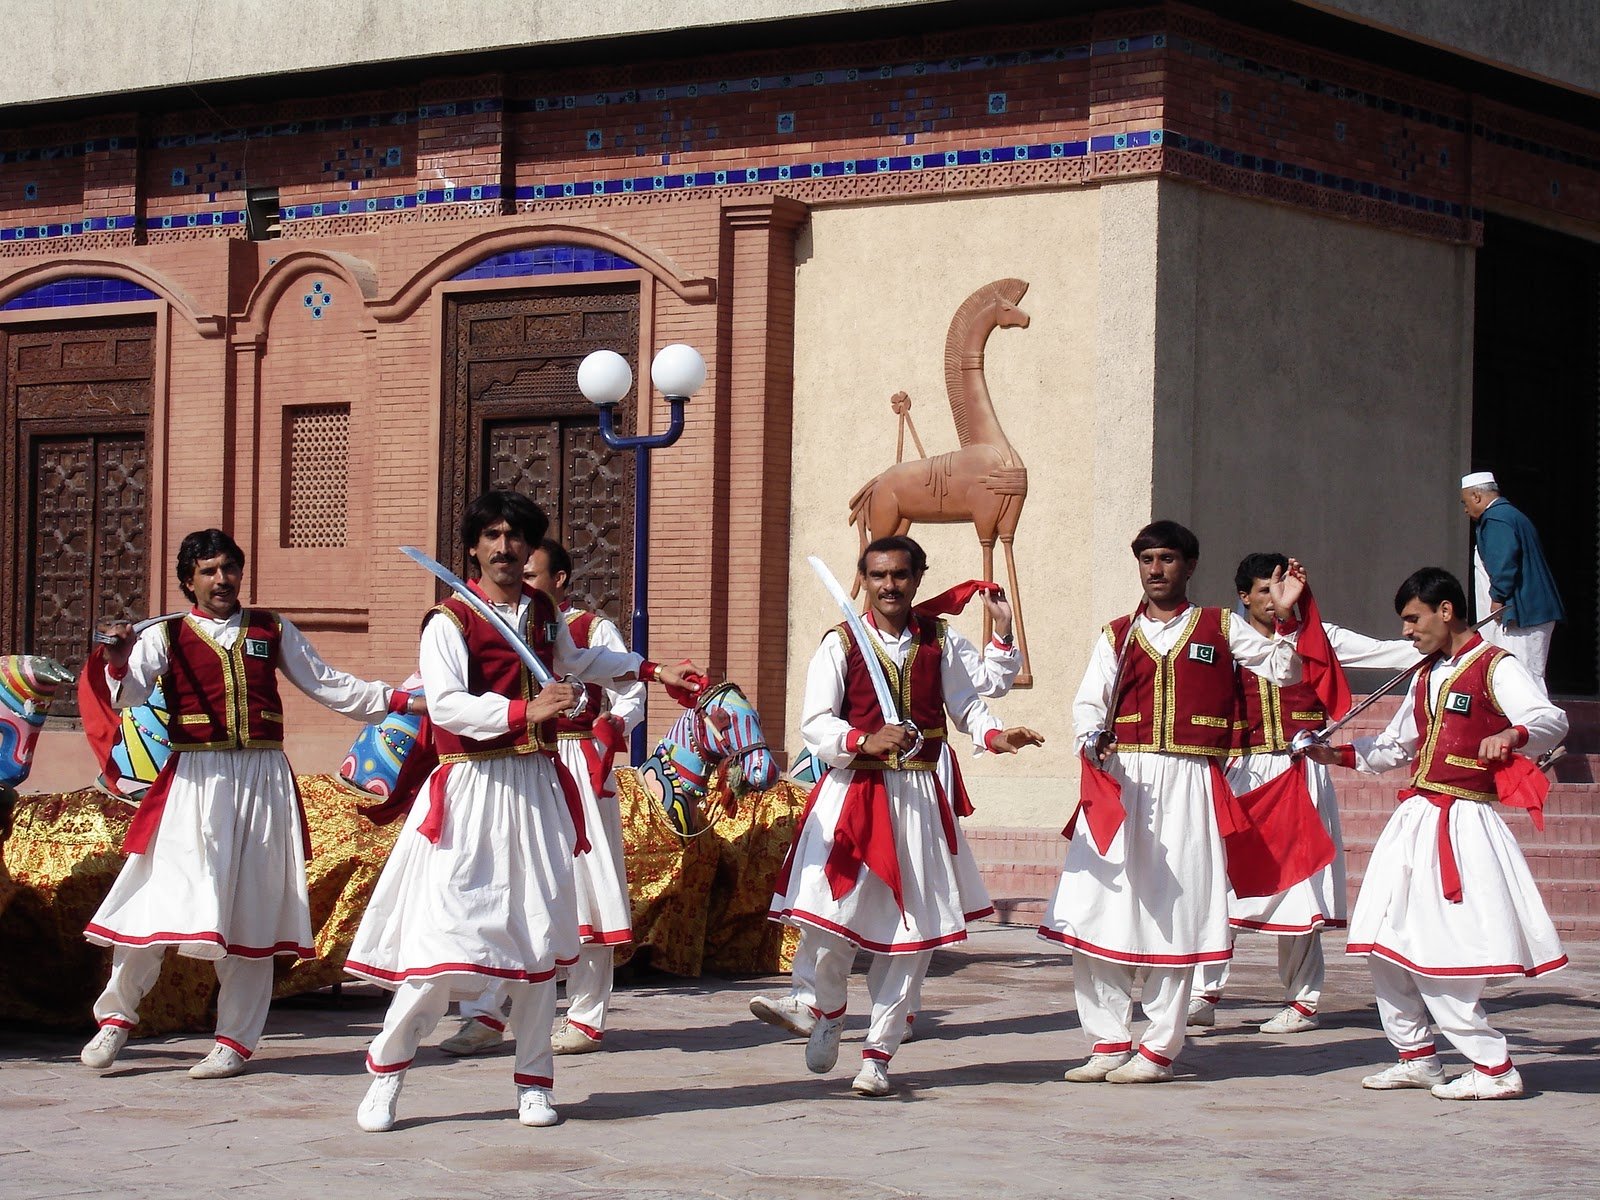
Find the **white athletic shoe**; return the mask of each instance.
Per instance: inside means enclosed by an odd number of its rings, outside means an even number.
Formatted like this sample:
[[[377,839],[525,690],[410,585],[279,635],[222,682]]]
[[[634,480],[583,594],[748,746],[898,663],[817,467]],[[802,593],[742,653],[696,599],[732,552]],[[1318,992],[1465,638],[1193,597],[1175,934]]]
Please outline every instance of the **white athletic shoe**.
[[[909,1014],[907,1018],[905,1030],[904,1034],[901,1040],[901,1044],[905,1044],[914,1040],[917,1014]]]
[[[1308,1014],[1291,1004],[1286,1006],[1278,1013],[1259,1027],[1260,1032],[1266,1034],[1289,1034],[1306,1032],[1320,1027],[1320,1019],[1315,1012]]]
[[[454,1056],[470,1056],[498,1047],[504,1039],[504,1033],[473,1017],[463,1019],[456,1033],[439,1044],[439,1050]]]
[[[879,1059],[864,1059],[862,1068],[851,1084],[852,1092],[866,1098],[882,1098],[891,1094],[891,1090],[886,1064]]]
[[[1193,997],[1189,1003],[1186,1022],[1188,1027],[1214,1027],[1216,1020],[1216,1003],[1203,997]]]
[[[1411,1088],[1422,1089],[1431,1089],[1446,1082],[1444,1072],[1437,1054],[1426,1057],[1400,1061],[1362,1080],[1363,1088],[1374,1090],[1390,1090]]]
[[[1133,1056],[1132,1052],[1094,1054],[1084,1063],[1077,1067],[1069,1069],[1064,1073],[1064,1079],[1069,1082],[1080,1083],[1093,1083],[1104,1082],[1111,1072],[1125,1065]]]
[[[811,1072],[821,1074],[829,1071],[836,1065],[844,1021],[843,1015],[836,1018],[819,1016],[808,1040],[805,1056],[806,1066]]]
[[[1145,1084],[1172,1081],[1174,1074],[1170,1065],[1162,1065],[1141,1054],[1134,1054],[1126,1064],[1110,1072],[1106,1077],[1106,1082],[1114,1084]]]
[[[396,1121],[398,1097],[403,1087],[406,1071],[402,1070],[376,1075],[357,1111],[357,1123],[360,1129],[369,1132],[385,1132],[392,1129]]]
[[[246,1068],[246,1059],[237,1051],[218,1042],[205,1057],[189,1069],[188,1075],[193,1079],[204,1080],[229,1078],[242,1074]]]
[[[552,1033],[552,1048],[554,1053],[559,1055],[582,1054],[603,1050],[603,1042],[590,1036],[563,1017],[556,1024]]]
[[[553,1107],[550,1090],[536,1086],[518,1086],[518,1119],[522,1125],[532,1127],[546,1127],[555,1125],[559,1119],[557,1110]]]
[[[118,1025],[107,1024],[100,1027],[97,1033],[83,1048],[80,1054],[80,1060],[84,1065],[93,1069],[104,1070],[114,1064],[129,1038],[130,1030]]]
[[[751,1014],[764,1022],[783,1029],[802,1037],[809,1037],[816,1023],[816,1015],[810,1007],[791,995],[775,999],[759,995],[752,998],[749,1004]]]
[[[1524,1096],[1524,1085],[1517,1070],[1513,1068],[1498,1076],[1488,1076],[1476,1069],[1470,1070],[1447,1083],[1439,1083],[1431,1087],[1431,1094],[1437,1098],[1449,1100],[1500,1100],[1518,1098]]]

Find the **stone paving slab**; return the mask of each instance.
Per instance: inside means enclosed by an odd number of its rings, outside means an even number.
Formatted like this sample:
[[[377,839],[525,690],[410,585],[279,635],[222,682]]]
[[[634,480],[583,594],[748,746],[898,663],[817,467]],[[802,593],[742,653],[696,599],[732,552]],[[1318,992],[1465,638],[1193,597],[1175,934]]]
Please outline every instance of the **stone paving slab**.
[[[840,1065],[826,1078],[805,1071],[802,1044],[748,1017],[748,998],[786,982],[650,979],[619,990],[606,1052],[557,1060],[558,1127],[536,1131],[517,1125],[507,1052],[460,1062],[425,1046],[407,1080],[397,1130],[380,1136],[357,1131],[353,1113],[367,1085],[361,1055],[380,1022],[387,995],[366,986],[279,1003],[249,1073],[233,1081],[191,1082],[184,1071],[210,1044],[199,1037],[133,1042],[115,1069],[101,1076],[75,1062],[81,1040],[0,1027],[0,1195],[7,1200],[70,1196],[451,1198],[536,1197],[878,1200],[895,1197],[1116,1196],[1120,1198],[1590,1196],[1599,1191],[1600,959],[1591,943],[1569,947],[1578,965],[1542,980],[1492,986],[1489,1002],[1531,1091],[1522,1102],[1451,1105],[1418,1092],[1363,1093],[1360,1076],[1393,1057],[1378,1027],[1364,962],[1343,957],[1342,938],[1331,936],[1323,1028],[1307,1034],[1267,1038],[1253,1028],[1278,1009],[1273,940],[1247,936],[1216,1031],[1190,1041],[1174,1083],[1153,1087],[1064,1084],[1060,1073],[1086,1053],[1072,1004],[1070,960],[1020,928],[981,925],[968,943],[935,956],[918,1037],[895,1057],[893,1098],[866,1102],[848,1093],[865,1027],[865,981],[857,977]]]

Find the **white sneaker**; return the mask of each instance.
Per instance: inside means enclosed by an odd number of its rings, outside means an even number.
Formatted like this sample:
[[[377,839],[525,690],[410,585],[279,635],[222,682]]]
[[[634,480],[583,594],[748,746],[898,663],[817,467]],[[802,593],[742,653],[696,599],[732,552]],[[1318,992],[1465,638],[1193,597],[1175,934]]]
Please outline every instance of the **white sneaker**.
[[[518,1086],[518,1119],[522,1125],[532,1127],[546,1127],[555,1125],[559,1119],[557,1110],[553,1107],[550,1090],[536,1086]]]
[[[913,1013],[908,1015],[904,1034],[901,1040],[901,1044],[905,1044],[914,1040],[917,1014]]]
[[[462,1020],[457,1032],[439,1044],[439,1050],[454,1056],[466,1056],[478,1054],[499,1046],[504,1038],[503,1032],[488,1025],[473,1016]]]
[[[369,1132],[385,1132],[392,1129],[396,1121],[398,1097],[403,1087],[406,1071],[402,1070],[375,1075],[367,1092],[357,1111],[357,1122],[360,1129]]]
[[[888,1096],[891,1090],[886,1064],[879,1059],[864,1059],[862,1068],[851,1084],[852,1092],[867,1098],[880,1098]]]
[[[1186,1024],[1190,1027],[1214,1027],[1216,1019],[1216,1003],[1200,995],[1190,1000],[1188,1008]]]
[[[242,1074],[246,1068],[246,1059],[237,1051],[218,1042],[205,1057],[189,1069],[188,1075],[193,1079],[204,1080],[229,1078]]]
[[[554,1053],[559,1055],[580,1054],[598,1051],[603,1048],[603,1042],[590,1036],[563,1017],[556,1024],[552,1033],[552,1048]]]
[[[1513,1068],[1498,1076],[1488,1076],[1476,1069],[1470,1070],[1447,1083],[1440,1083],[1432,1086],[1431,1093],[1434,1097],[1449,1100],[1498,1100],[1518,1098],[1524,1096],[1524,1085],[1517,1070]]]
[[[829,1071],[836,1065],[844,1021],[843,1015],[835,1018],[819,1016],[808,1040],[805,1057],[806,1065],[811,1072],[821,1074]]]
[[[1288,1034],[1306,1032],[1320,1027],[1320,1019],[1315,1012],[1308,1014],[1291,1004],[1286,1006],[1278,1013],[1258,1028],[1260,1032],[1266,1034]]]
[[[1126,1064],[1110,1072],[1106,1077],[1106,1082],[1114,1084],[1145,1084],[1171,1081],[1174,1076],[1171,1066],[1158,1063],[1141,1054],[1134,1054]]]
[[[83,1048],[80,1054],[80,1060],[84,1065],[93,1069],[104,1070],[114,1064],[129,1038],[130,1030],[118,1025],[107,1024],[100,1027],[97,1033]]]
[[[751,1014],[764,1022],[786,1030],[801,1037],[809,1037],[816,1023],[816,1015],[810,1007],[791,995],[775,999],[759,995],[752,998],[749,1004]]]
[[[1133,1056],[1132,1051],[1118,1053],[1096,1053],[1080,1066],[1067,1070],[1064,1074],[1064,1079],[1069,1082],[1080,1083],[1093,1083],[1104,1082],[1111,1072],[1125,1065]]]
[[[1363,1088],[1374,1090],[1390,1090],[1410,1088],[1429,1089],[1444,1084],[1445,1075],[1437,1054],[1426,1057],[1400,1061],[1362,1080]]]

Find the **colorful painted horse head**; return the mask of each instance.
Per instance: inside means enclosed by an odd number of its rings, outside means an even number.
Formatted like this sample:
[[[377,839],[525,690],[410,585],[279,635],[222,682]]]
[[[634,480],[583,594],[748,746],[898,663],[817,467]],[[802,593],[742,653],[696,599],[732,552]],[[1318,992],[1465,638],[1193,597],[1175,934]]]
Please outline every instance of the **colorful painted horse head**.
[[[766,790],[779,780],[779,767],[767,744],[756,711],[740,688],[731,682],[707,688],[680,717],[638,771],[642,785],[662,805],[670,824],[682,837],[701,832],[710,823],[706,809],[713,793],[731,815],[739,797],[752,790]]]
[[[0,656],[0,785],[16,785],[24,781],[30,772],[34,747],[54,696],[61,685],[74,679],[73,673],[61,664],[47,657],[27,655]]]

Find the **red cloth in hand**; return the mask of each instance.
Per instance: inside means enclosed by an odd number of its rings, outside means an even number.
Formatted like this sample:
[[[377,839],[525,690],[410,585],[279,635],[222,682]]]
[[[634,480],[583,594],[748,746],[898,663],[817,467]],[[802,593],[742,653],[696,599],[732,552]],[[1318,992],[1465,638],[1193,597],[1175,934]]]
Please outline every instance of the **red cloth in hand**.
[[[998,583],[981,580],[969,580],[915,605],[914,612],[929,617],[960,614],[975,595],[984,592],[998,592],[1002,590]]]
[[[1493,768],[1493,777],[1497,794],[1501,802],[1509,806],[1528,810],[1535,829],[1541,831],[1545,828],[1543,809],[1545,800],[1550,790],[1550,779],[1525,755],[1514,754],[1509,761]]]
[[[77,690],[83,730],[95,759],[107,784],[113,787],[120,776],[113,759],[113,749],[119,732],[121,718],[111,701],[105,674],[106,664],[104,647],[97,644],[90,652],[79,676]]]
[[[1080,815],[1084,818],[1097,851],[1103,856],[1107,853],[1117,832],[1125,822],[1126,813],[1120,799],[1120,785],[1112,775],[1093,761],[1087,749],[1080,751],[1080,806],[1062,832],[1063,836],[1070,839]]]
[[[688,681],[693,685],[693,690],[686,689],[675,685],[664,685],[669,696],[685,708],[693,708],[699,694],[705,690],[710,684],[710,678],[701,674],[691,674]],[[690,660],[684,660],[678,665],[683,666],[690,666]]]
[[[854,888],[863,865],[888,886],[900,911],[904,913],[903,890],[889,798],[882,771],[864,770],[855,772],[847,790],[835,830],[833,848],[823,868],[834,899],[842,898]]]
[[[1307,879],[1333,862],[1337,850],[1323,825],[1308,790],[1306,759],[1298,758],[1283,774],[1236,799],[1235,806],[1244,821],[1241,827],[1224,834],[1228,879],[1239,898],[1274,896]]]
[[[1314,690],[1321,701],[1330,720],[1336,721],[1343,718],[1351,709],[1352,699],[1347,678],[1327,636],[1315,599],[1308,586],[1303,592],[1300,603],[1304,616],[1296,647],[1303,664],[1303,680]]]

